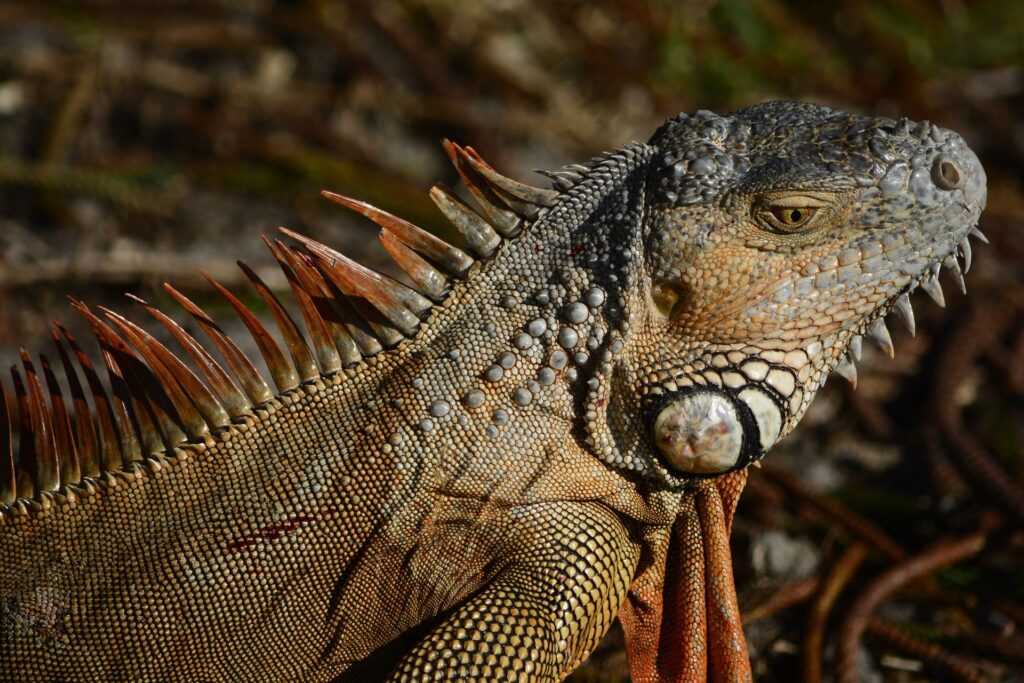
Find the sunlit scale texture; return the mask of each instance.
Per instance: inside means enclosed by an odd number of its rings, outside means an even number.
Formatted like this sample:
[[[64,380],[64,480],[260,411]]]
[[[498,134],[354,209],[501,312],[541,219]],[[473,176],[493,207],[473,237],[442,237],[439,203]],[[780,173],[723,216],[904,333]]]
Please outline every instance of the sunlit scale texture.
[[[379,224],[382,242],[421,292],[356,264],[329,247],[295,232],[270,246],[295,296],[295,321],[250,269],[244,272],[274,316],[282,344],[222,289],[255,338],[273,378],[261,379],[208,315],[171,287],[166,291],[193,316],[220,360],[204,356],[198,341],[150,310],[183,346],[194,377],[161,346],[109,312],[75,304],[100,339],[104,358],[95,367],[115,380],[109,397],[86,360],[69,361],[70,404],[77,412],[66,422],[44,390],[30,355],[13,372],[0,440],[0,678],[7,680],[415,680],[558,680],[585,659],[618,615],[623,624],[635,681],[748,680],[750,676],[732,576],[727,534],[747,469],[793,428],[833,369],[853,380],[862,335],[892,349],[882,318],[918,285],[933,295],[939,265],[956,270],[985,200],[985,173],[959,137],[929,124],[859,117],[805,104],[771,103],[726,116],[703,112],[673,118],[651,138],[552,173],[553,189],[527,186],[498,174],[470,148],[444,145],[474,198],[472,208],[437,187],[430,194],[465,239],[463,250],[355,199],[327,196]],[[658,440],[659,414],[673,418],[669,431],[703,452],[709,465],[690,469]],[[63,361],[72,340],[58,328],[54,332]],[[703,439],[719,427],[727,440]]]

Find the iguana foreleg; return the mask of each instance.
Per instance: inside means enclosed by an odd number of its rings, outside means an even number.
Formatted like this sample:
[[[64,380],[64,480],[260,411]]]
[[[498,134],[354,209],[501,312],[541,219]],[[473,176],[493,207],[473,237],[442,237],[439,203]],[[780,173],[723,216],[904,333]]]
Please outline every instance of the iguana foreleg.
[[[390,679],[396,681],[454,680],[467,681],[553,681],[562,679],[591,652],[613,621],[638,563],[640,548],[614,513],[596,503],[564,503],[536,504],[518,510],[519,533],[510,534],[508,546],[510,562],[498,577],[437,626],[404,657]]]
[[[717,683],[752,680],[744,634],[734,586],[729,543],[729,534],[735,509],[746,480],[746,470],[740,470],[718,479],[702,482],[691,495],[683,497],[678,518],[671,529],[661,529],[650,534],[651,562],[633,583],[619,616],[625,632],[633,682],[700,683],[711,679]]]

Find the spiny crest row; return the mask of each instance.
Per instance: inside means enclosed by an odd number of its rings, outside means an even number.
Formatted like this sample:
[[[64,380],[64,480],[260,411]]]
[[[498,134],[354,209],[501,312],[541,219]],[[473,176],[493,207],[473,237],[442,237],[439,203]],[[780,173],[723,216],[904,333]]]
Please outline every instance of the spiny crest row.
[[[359,264],[327,246],[285,228],[279,229],[301,246],[263,238],[285,274],[305,327],[306,334],[260,277],[242,261],[238,264],[270,311],[288,354],[257,318],[233,293],[207,275],[209,282],[232,307],[252,335],[271,374],[274,389],[211,316],[168,283],[163,287],[192,317],[220,355],[223,363],[169,316],[135,296],[129,295],[166,329],[185,354],[178,355],[138,325],[113,311],[99,306],[98,313],[74,298],[71,305],[86,318],[98,341],[110,391],[105,388],[96,366],[67,329],[54,321],[51,333],[70,393],[68,403],[48,356],[39,353],[38,366],[27,351],[21,349],[21,365],[10,367],[11,393],[0,379],[0,512],[48,506],[51,495],[110,472],[130,470],[150,457],[171,453],[184,442],[209,442],[216,434],[281,392],[355,364],[414,336],[433,305],[446,297],[450,278],[465,279],[475,257],[406,221],[363,202],[325,191],[324,196],[378,223],[382,245],[414,284],[414,289]],[[479,208],[475,210],[438,185],[429,192],[432,199],[463,236],[469,250],[478,258],[491,258],[503,237],[513,237],[560,193],[527,185],[500,175],[471,148],[444,141],[444,148]]]

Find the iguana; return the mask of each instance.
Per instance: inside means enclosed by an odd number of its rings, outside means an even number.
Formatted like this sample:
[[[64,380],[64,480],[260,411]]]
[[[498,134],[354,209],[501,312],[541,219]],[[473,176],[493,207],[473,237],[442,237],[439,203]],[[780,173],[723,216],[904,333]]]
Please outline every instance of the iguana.
[[[292,288],[295,309],[284,306],[254,271],[240,264],[277,325],[283,346],[233,292],[210,280],[250,330],[272,377],[272,386],[210,315],[168,284],[165,290],[193,317],[191,331],[140,298],[135,301],[164,328],[170,347],[121,314],[72,301],[99,339],[102,363],[96,365],[68,331],[55,322],[52,332],[65,383],[46,356],[23,353],[0,402],[0,678],[21,681],[559,680],[581,663],[618,616],[634,681],[744,681],[751,676],[732,575],[727,533],[749,467],[794,427],[832,370],[853,381],[863,335],[893,351],[883,318],[892,311],[914,328],[909,294],[919,286],[941,304],[940,267],[962,280],[986,197],[986,174],[962,138],[933,124],[853,115],[809,104],[772,101],[723,116],[703,111],[670,119],[650,138],[551,173],[550,190],[501,176],[470,147],[444,143],[476,206],[437,186],[430,195],[464,238],[460,248],[361,201],[325,194],[381,225],[380,241],[413,284],[388,278],[297,232],[267,243]]]

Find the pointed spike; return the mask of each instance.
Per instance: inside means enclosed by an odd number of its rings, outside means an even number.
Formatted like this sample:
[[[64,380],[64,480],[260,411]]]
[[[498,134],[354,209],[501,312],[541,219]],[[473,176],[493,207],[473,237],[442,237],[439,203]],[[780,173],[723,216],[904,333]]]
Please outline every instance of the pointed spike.
[[[359,296],[347,296],[339,291],[339,295],[345,299],[354,313],[353,318],[360,323],[362,327],[352,327],[353,333],[357,329],[361,329],[367,336],[374,353],[378,353],[386,348],[392,348],[408,338],[404,334],[391,324],[385,316],[375,307]],[[371,355],[368,351],[365,355]]]
[[[353,297],[361,297],[371,304],[403,333],[410,338],[415,335],[421,320],[405,307],[396,289],[404,286],[386,279],[382,275],[361,266],[338,252],[317,243],[306,245],[317,258],[321,270],[347,295]]]
[[[459,200],[455,195],[436,184],[430,191],[429,195],[436,205],[450,222],[462,235],[470,249],[479,256],[485,258],[491,257],[501,242],[501,236],[481,217],[472,209]]]
[[[30,356],[23,347],[20,354],[28,391],[31,424],[33,429],[35,464],[33,476],[37,494],[41,492],[53,492],[60,488],[60,468],[59,457],[55,446],[50,412],[44,400],[42,385]]]
[[[855,335],[850,339],[849,348],[851,357],[856,361],[860,361],[862,356],[862,335]]]
[[[91,361],[68,330],[58,323],[54,323],[75,356],[89,386],[96,412],[98,427],[97,473],[118,469],[122,463],[120,442],[114,426],[114,413],[111,400],[107,394]]]
[[[137,428],[136,407],[134,398],[129,388],[124,372],[111,351],[107,349],[102,349],[101,354],[108,370],[108,375],[112,392],[116,400],[112,401],[113,412],[120,439],[122,460],[120,465],[126,468],[143,459],[142,447],[143,443],[148,443],[157,435],[153,434],[142,434]]]
[[[512,212],[497,205],[499,200],[485,184],[479,184],[475,181],[474,176],[479,177],[463,160],[465,154],[458,145],[448,140],[444,140],[442,144],[450,160],[466,187],[473,196],[489,224],[505,237],[512,237],[519,233],[521,226],[521,220]]]
[[[53,434],[55,447],[60,465],[60,482],[62,486],[79,482],[82,476],[75,440],[72,435],[70,417],[60,385],[48,359],[44,354],[40,354],[40,361],[50,398]]]
[[[407,338],[404,334],[391,324],[378,308],[359,295],[350,295],[343,292],[332,274],[326,277],[339,303],[344,302],[352,313],[344,318],[350,322],[348,329],[357,341],[364,356],[370,356],[396,346]]]
[[[386,229],[382,229],[378,236],[379,240],[384,248],[403,272],[407,274],[421,292],[435,301],[439,301],[443,299],[447,286],[447,278],[414,251],[408,247],[392,233]],[[429,310],[429,306],[421,311],[413,311],[421,316]]]
[[[34,473],[36,456],[34,450],[36,446],[31,418],[31,412],[30,401],[26,387],[17,366],[11,365],[10,370],[14,392],[14,401],[17,408],[18,417],[16,421],[18,450],[15,460],[15,478],[18,498],[34,498],[38,492],[35,484],[36,478]]]
[[[974,237],[980,241],[985,244],[989,244],[991,242],[989,240],[980,229],[975,226],[969,231],[969,235]]]
[[[278,245],[302,283],[302,288],[307,291],[318,316],[326,325],[343,366],[350,366],[359,363],[362,359],[360,348],[347,328],[345,312],[336,297],[331,287],[313,263],[311,257],[301,253],[282,242],[276,241]]]
[[[144,364],[157,380],[160,392],[165,395],[189,438],[193,440],[200,440],[209,435],[209,427],[203,416],[182,389],[182,385],[177,380],[173,371],[164,363],[155,349],[148,346],[144,338],[135,332],[125,319],[108,309],[99,306],[100,311],[119,329],[126,339],[126,345],[142,356]]]
[[[319,377],[319,370],[309,348],[298,327],[287,311],[273,293],[252,269],[242,261],[237,261],[238,265],[271,311],[279,330],[284,338],[299,377],[303,381],[309,381]]]
[[[380,318],[380,314],[366,306],[356,307],[356,300],[351,299],[342,292],[334,281],[320,270],[316,270],[329,294],[328,300],[332,309],[337,315],[337,321],[343,326],[357,346],[361,356],[370,357],[382,352],[384,348],[367,321],[367,314],[376,319]]]
[[[92,415],[76,370],[62,342],[59,325],[55,322],[51,324],[51,336],[58,352],[70,390],[74,412],[74,434],[80,469],[82,478],[96,478],[99,474],[101,461],[96,432],[94,428]]]
[[[128,293],[127,297],[143,306],[149,314],[162,324],[167,331],[173,336],[178,344],[189,356],[202,372],[210,388],[216,395],[218,401],[231,417],[237,417],[250,412],[251,402],[223,368],[201,344],[172,319],[139,297]]]
[[[153,369],[140,360],[128,344],[108,325],[81,303],[73,301],[73,305],[88,321],[100,344],[101,355],[107,370],[113,397],[111,407],[121,446],[122,466],[129,467],[148,455],[171,450],[189,438],[181,426],[193,419],[190,414],[182,415],[171,396],[171,391]],[[205,429],[204,424],[196,429]]]
[[[465,252],[411,223],[362,201],[356,200],[339,194],[324,190],[321,195],[334,202],[367,217],[379,226],[390,231],[405,244],[428,258],[451,274],[461,276],[473,265],[473,259]]]
[[[383,344],[384,348],[393,348],[397,346],[408,337],[382,317],[375,308],[371,309],[363,300],[353,300],[352,303],[372,330],[375,337]]]
[[[894,347],[888,330],[882,318],[876,318],[870,325],[868,331],[868,335],[877,345],[882,350],[890,356],[890,358],[894,358]]]
[[[179,414],[185,419],[184,413],[188,412],[188,428],[193,439],[201,439],[209,433],[209,427],[222,428],[230,424],[230,417],[211,390],[200,380],[198,376],[165,346],[142,328],[114,311],[100,307],[105,316],[120,329],[134,349],[140,353],[149,367],[159,378]],[[193,410],[189,404],[193,404],[198,411]],[[185,404],[179,409],[179,403]]]
[[[536,204],[519,199],[495,186],[488,178],[476,173],[474,168],[474,173],[485,186],[488,191],[488,196],[492,197],[494,201],[499,202],[502,208],[510,210],[512,214],[524,221],[536,221],[543,207]],[[545,193],[553,190],[544,189]],[[467,148],[467,154],[471,148]],[[517,229],[521,229],[521,224]]]
[[[969,273],[972,263],[972,248],[969,241],[969,238],[966,237],[960,242],[959,246],[964,260],[964,265],[963,269],[964,273]]]
[[[834,371],[850,382],[853,388],[856,389],[858,379],[857,370],[854,361],[847,356],[844,356],[835,367]]]
[[[207,336],[217,347],[253,405],[259,405],[273,398],[273,393],[253,364],[222,329],[218,326],[208,314],[168,283],[164,283],[163,289],[195,319]]]
[[[318,285],[311,281],[283,242],[270,240],[264,235],[264,241],[284,273],[298,305],[307,330],[311,338],[320,370],[325,376],[341,370],[342,361],[327,324],[318,310],[312,297],[320,292]]]
[[[0,380],[0,506],[8,506],[14,503],[17,498],[17,488],[13,441],[13,426],[11,410],[6,388]]]
[[[175,447],[185,442],[187,438],[183,431],[171,420],[170,416],[155,407],[153,403],[142,399],[133,398],[133,411],[139,427],[142,453],[146,456],[169,453],[174,451]]]
[[[500,174],[481,157],[474,148],[468,146],[461,149],[463,157],[477,173],[490,183],[492,189],[497,190],[496,194],[504,194],[531,205],[545,207],[552,206],[559,196],[558,192],[529,185],[519,182]]]
[[[427,312],[433,305],[429,300],[403,284],[378,272],[363,266],[330,247],[282,227],[281,232],[300,241],[316,258],[321,270],[330,277],[341,277],[345,281],[338,284],[347,295],[365,298],[407,335],[412,336],[420,320],[415,314]]]
[[[111,404],[113,416],[120,443],[123,467],[130,467],[148,455],[173,449],[190,438],[199,439],[208,433],[207,426],[164,368],[158,364],[147,365],[118,333],[81,303],[73,300],[73,305],[88,321],[100,344],[101,355],[107,370],[113,397]]]
[[[117,336],[116,332],[95,315],[84,303],[72,298],[70,303],[89,323],[100,345],[101,354],[108,372],[108,376],[114,398],[111,405],[121,451],[121,465],[127,467],[144,459],[139,436],[144,442],[150,435],[140,433],[135,414],[135,397],[129,385],[129,380],[115,354],[121,357],[128,367],[135,365],[141,377],[132,377],[133,383],[149,381],[153,383],[157,383],[150,370],[143,365],[124,341]]]
[[[920,287],[937,305],[943,308],[946,306],[945,302],[943,292],[936,272],[922,280]]]
[[[916,336],[916,322],[911,302],[908,293],[903,293],[895,300],[894,309],[900,319],[906,327],[912,336]]]
[[[961,270],[959,262],[955,254],[950,254],[943,260],[943,265],[952,272],[962,294],[966,295],[967,291],[963,273]]]
[[[292,249],[292,253],[302,262],[309,273],[316,281],[325,295],[319,300],[323,314],[336,328],[336,339],[343,339],[346,334],[357,348],[359,358],[372,356],[383,351],[383,347],[373,332],[362,313],[355,308],[354,301],[347,296],[319,265],[319,259],[313,255]],[[371,312],[379,318],[379,314],[374,310]]]
[[[232,307],[245,325],[256,343],[277,387],[279,392],[289,391],[296,388],[299,384],[299,375],[284,356],[277,343],[253,313],[232,293],[225,287],[204,272],[204,277]]]
[[[539,170],[536,172],[552,180],[554,187],[558,188],[561,192],[565,192],[569,190],[582,179],[581,175],[573,171],[561,170],[556,171],[546,170]]]
[[[138,455],[142,457],[165,452],[186,441],[187,437],[168,411],[172,409],[165,392],[157,386],[149,368],[135,358],[117,354],[125,365],[122,371],[120,362],[116,364],[122,381],[115,383],[113,377],[112,382],[115,393],[122,405],[115,404],[115,413],[125,428],[136,436]],[[104,361],[114,362],[112,353],[104,351]],[[136,459],[133,452],[124,462],[131,463]]]

